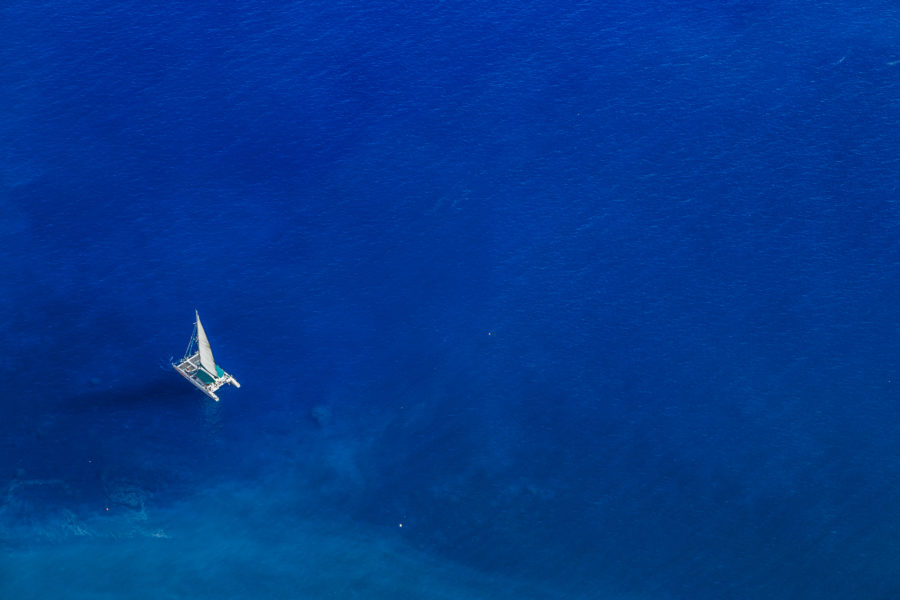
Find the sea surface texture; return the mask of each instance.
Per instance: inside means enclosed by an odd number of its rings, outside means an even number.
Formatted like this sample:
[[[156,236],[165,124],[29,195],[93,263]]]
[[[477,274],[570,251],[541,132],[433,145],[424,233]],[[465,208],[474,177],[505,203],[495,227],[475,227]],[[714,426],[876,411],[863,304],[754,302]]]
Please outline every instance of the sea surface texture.
[[[8,0],[0,12],[0,599],[292,599],[893,600],[900,597],[900,15],[895,0],[373,1]],[[172,370],[189,339],[198,309],[217,361],[243,385],[222,388],[214,403]]]

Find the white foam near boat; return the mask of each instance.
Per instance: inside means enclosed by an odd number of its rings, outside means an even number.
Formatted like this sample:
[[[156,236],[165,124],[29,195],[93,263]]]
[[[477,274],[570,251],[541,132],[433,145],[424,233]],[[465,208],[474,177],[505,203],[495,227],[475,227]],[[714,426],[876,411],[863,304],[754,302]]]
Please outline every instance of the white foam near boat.
[[[181,361],[173,364],[174,369],[209,397],[218,402],[220,398],[214,393],[223,385],[228,384],[240,388],[238,381],[215,363],[209,342],[197,311],[195,311],[196,320],[193,333],[186,352]]]

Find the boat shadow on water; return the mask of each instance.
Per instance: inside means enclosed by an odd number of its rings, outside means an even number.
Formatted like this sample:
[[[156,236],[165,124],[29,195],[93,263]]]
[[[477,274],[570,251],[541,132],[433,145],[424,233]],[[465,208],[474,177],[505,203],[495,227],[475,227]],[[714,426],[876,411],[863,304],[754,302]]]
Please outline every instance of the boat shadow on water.
[[[178,377],[173,376],[171,369],[167,368],[165,373],[161,372],[150,379],[134,384],[102,387],[98,384],[81,393],[73,395],[61,402],[60,407],[63,411],[96,410],[140,410],[145,409],[154,411],[197,405],[189,401],[197,398],[190,388],[186,388]]]

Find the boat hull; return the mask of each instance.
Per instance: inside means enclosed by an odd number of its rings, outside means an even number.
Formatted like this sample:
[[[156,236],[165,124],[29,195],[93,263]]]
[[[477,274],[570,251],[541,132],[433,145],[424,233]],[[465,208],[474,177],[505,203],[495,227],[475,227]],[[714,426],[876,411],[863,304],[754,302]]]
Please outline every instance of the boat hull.
[[[200,367],[200,361],[199,352],[185,358],[180,363],[173,363],[173,368],[202,392],[218,403],[219,398],[215,393],[220,387],[226,384],[240,388],[240,384],[236,379],[216,365],[216,376],[212,375]]]
[[[188,374],[179,367],[179,365],[173,365],[173,368],[186,379],[206,395],[218,403],[219,397],[204,384],[194,377]]]

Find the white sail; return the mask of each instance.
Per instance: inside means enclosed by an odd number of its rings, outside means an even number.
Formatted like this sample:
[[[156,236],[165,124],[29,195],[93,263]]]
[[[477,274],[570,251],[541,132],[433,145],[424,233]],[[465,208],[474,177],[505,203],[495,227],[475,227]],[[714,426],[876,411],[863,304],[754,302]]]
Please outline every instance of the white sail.
[[[199,318],[199,315],[195,310],[196,318],[197,336],[201,367],[211,375],[217,377],[217,372],[213,356],[209,342]]]

